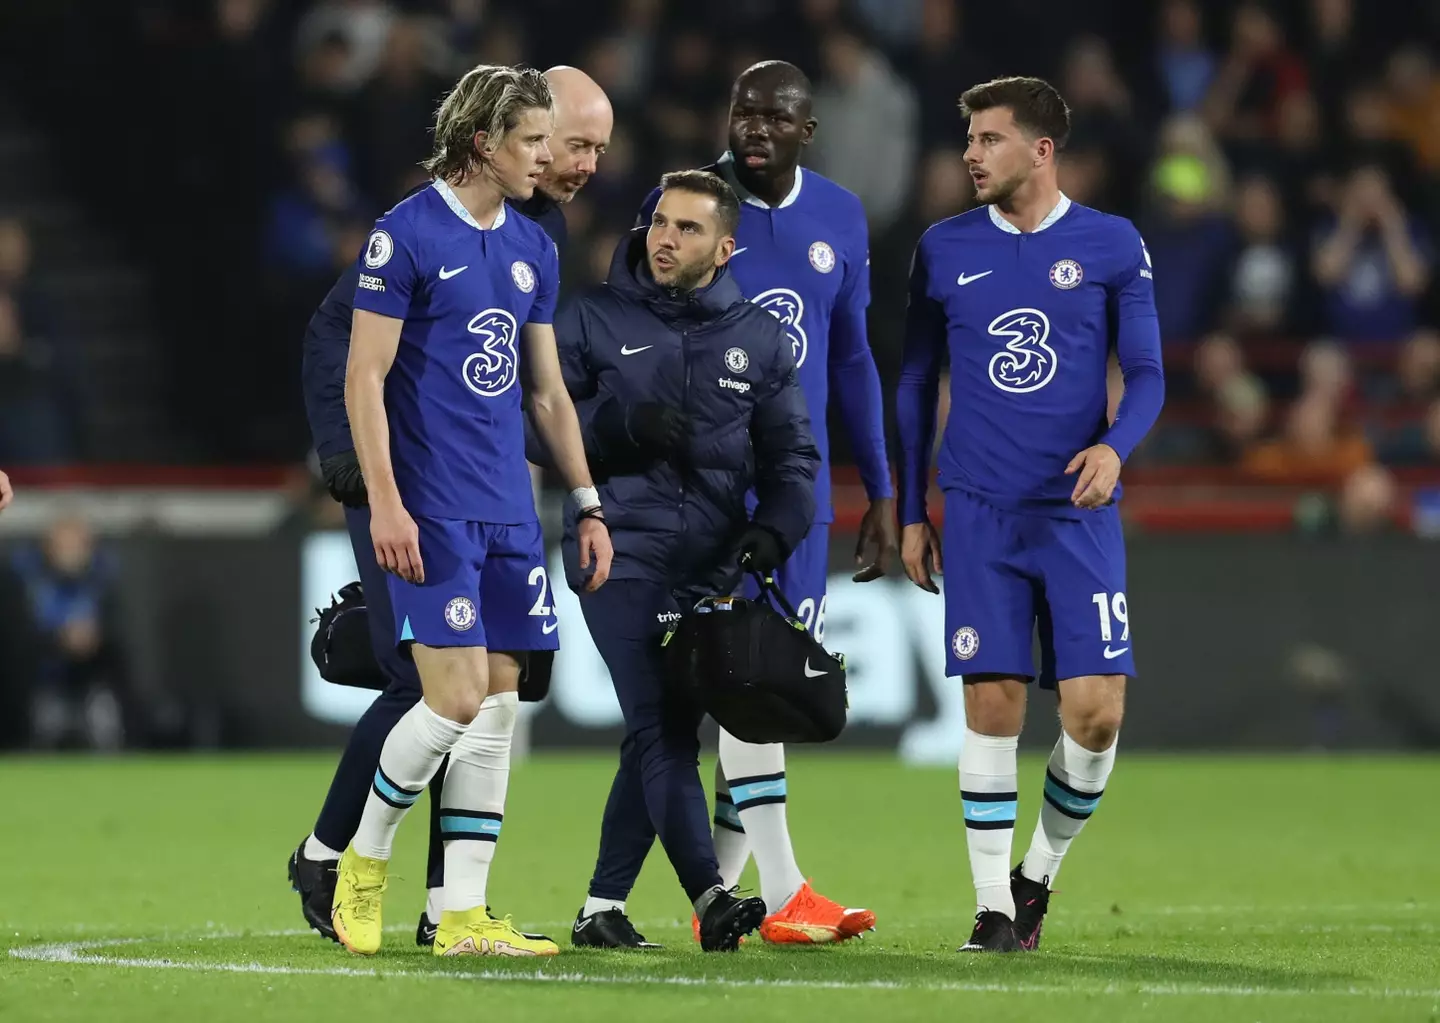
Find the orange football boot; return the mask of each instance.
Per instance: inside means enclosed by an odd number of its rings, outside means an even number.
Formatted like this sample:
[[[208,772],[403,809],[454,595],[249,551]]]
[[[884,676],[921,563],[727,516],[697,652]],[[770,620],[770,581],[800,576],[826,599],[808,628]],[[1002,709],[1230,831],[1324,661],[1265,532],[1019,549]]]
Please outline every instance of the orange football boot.
[[[874,927],[876,918],[874,912],[866,909],[848,909],[814,891],[808,880],[779,911],[766,917],[759,929],[762,939],[768,943],[779,944],[789,943],[814,944],[837,943],[851,939]]]

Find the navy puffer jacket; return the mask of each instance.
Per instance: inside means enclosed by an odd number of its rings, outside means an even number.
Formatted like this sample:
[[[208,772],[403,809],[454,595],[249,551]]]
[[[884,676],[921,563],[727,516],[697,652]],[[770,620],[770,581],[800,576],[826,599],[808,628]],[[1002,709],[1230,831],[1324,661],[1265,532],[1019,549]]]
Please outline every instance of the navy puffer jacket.
[[[662,288],[651,278],[645,258],[644,228],[633,231],[618,246],[606,283],[581,294],[560,311],[555,327],[564,379],[575,403],[615,549],[611,578],[665,581],[677,588],[706,585],[729,571],[723,559],[740,532],[752,520],[776,533],[786,554],[806,535],[816,511],[814,487],[819,460],[789,341],[776,317],[747,301],[724,267],[707,287],[688,292]],[[692,424],[686,451],[671,461],[643,460],[618,424],[642,402],[658,402],[682,409]],[[568,583],[578,588],[574,554],[574,511],[567,511],[565,543]],[[753,489],[757,502],[752,516],[747,515],[746,493]],[[531,459],[548,461],[533,443]]]

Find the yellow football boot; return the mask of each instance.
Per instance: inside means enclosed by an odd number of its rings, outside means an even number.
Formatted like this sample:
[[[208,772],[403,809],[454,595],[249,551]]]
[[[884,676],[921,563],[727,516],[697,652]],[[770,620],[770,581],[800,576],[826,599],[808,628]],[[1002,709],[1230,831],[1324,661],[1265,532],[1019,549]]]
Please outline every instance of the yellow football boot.
[[[363,955],[374,955],[380,948],[382,936],[382,896],[388,884],[388,861],[361,857],[349,846],[339,862],[331,918],[337,940],[353,953]]]
[[[558,954],[559,948],[555,942],[542,936],[524,934],[515,927],[510,916],[500,920],[492,919],[483,905],[464,911],[443,911],[432,950],[436,956],[546,956]]]

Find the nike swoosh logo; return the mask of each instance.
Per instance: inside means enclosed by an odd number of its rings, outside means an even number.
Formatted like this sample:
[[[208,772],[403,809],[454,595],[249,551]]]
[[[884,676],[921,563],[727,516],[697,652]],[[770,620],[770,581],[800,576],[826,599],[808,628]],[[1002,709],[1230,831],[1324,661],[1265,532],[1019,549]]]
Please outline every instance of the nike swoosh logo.
[[[827,669],[819,671],[812,669],[808,658],[804,666],[804,671],[805,677],[810,678],[820,677],[829,673]]]
[[[1103,651],[1103,656],[1107,659],[1112,659],[1122,655],[1129,650],[1128,646],[1113,650],[1107,644]]]
[[[957,279],[957,285],[964,286],[977,280],[987,276],[994,272],[993,270],[988,270],[977,274],[969,275],[962,272]]]
[[[558,627],[558,622],[549,622],[542,624],[542,634],[549,635],[556,631]]]
[[[987,810],[973,809],[969,812],[972,817],[984,817],[993,815],[1000,812],[1002,808],[998,807],[994,807]]]
[[[579,933],[586,929],[593,923],[594,917],[590,916],[576,922],[573,926],[573,933]]]
[[[622,346],[621,351],[622,356],[627,356],[639,353],[650,349],[654,347],[653,344],[632,349],[627,346]]]
[[[736,249],[732,253],[732,257],[737,256],[745,251],[747,251],[748,247],[741,247]]]
[[[467,265],[452,270],[448,270],[442,266],[438,272],[438,275],[441,280],[447,280],[455,276],[468,269]]]

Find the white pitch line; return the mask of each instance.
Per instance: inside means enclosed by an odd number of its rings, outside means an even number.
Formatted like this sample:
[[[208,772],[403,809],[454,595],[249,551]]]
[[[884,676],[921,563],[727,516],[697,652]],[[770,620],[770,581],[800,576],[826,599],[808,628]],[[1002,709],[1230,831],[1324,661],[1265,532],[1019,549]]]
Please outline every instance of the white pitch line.
[[[290,967],[251,962],[200,962],[151,957],[111,957],[92,954],[97,951],[159,940],[199,941],[220,938],[291,936],[301,932],[292,931],[235,933],[216,932],[173,939],[129,938],[55,943],[10,949],[11,958],[41,963],[139,969],[179,970],[188,972],[299,976],[403,977],[430,980],[561,983],[674,987],[714,986],[744,989],[786,988],[808,990],[900,990],[967,993],[1143,995],[1189,997],[1353,997],[1371,999],[1440,1000],[1440,989],[1374,989],[1353,987],[1306,990],[1194,984],[1045,984],[950,981],[834,981],[795,979],[745,979],[714,976],[666,976],[499,970],[485,969],[461,973],[352,967]]]

